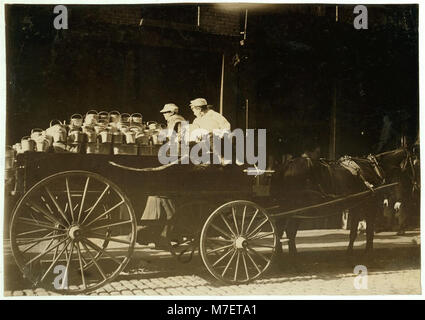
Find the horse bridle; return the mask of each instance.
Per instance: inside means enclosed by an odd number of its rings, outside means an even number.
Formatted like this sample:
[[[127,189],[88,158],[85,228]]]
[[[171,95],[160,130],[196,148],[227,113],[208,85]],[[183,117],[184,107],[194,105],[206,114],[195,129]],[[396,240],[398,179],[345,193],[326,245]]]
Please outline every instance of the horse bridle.
[[[403,171],[407,170],[407,166],[409,165],[411,172],[411,176],[409,175],[410,181],[411,179],[412,189],[412,194],[420,190],[420,186],[417,181],[416,177],[416,173],[413,162],[412,158],[412,154],[407,149],[406,151],[407,155],[401,166],[401,172],[405,172]]]

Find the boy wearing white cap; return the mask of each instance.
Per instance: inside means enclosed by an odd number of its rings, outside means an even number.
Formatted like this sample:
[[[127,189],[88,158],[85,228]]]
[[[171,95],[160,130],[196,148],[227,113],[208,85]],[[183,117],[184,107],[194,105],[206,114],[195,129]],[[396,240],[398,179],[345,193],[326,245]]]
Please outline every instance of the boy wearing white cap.
[[[178,114],[178,110],[179,110],[178,106],[173,103],[167,103],[169,104],[165,104],[163,108],[160,112],[161,113],[162,113],[164,117],[167,122],[167,129],[170,130],[174,130],[178,133],[180,131],[181,123],[182,122],[186,121],[185,120],[182,116]],[[177,129],[176,127],[177,124]]]
[[[211,133],[216,129],[226,130],[230,130],[230,124],[224,116],[214,110],[210,109],[211,105],[208,105],[206,99],[202,98],[198,98],[190,101],[190,106],[196,118],[193,122],[191,126],[191,130],[200,129],[204,129]]]
[[[152,241],[156,243],[156,248],[165,248],[169,247],[168,233],[173,227],[168,223],[173,217],[176,210],[174,200],[163,196],[149,196],[147,199],[146,205],[141,219],[147,221],[154,221],[162,220],[164,223],[164,227],[162,228],[160,236],[155,235],[155,228],[143,226],[138,229],[138,241],[142,244],[146,244]],[[186,121],[182,116],[178,114],[178,106],[172,103],[167,103],[160,111],[163,115],[167,123],[168,134],[167,137],[170,137],[174,129],[179,134],[181,130],[181,122]],[[151,231],[148,229],[154,229]],[[160,230],[156,230],[157,233]]]

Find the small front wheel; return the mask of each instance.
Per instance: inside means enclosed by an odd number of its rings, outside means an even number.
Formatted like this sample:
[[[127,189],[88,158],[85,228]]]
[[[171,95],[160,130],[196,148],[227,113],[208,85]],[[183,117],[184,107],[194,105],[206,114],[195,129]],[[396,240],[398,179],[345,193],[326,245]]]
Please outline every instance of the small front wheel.
[[[205,266],[208,270],[216,279],[229,283],[245,283],[256,279],[268,270],[273,260],[276,250],[278,244],[278,240],[274,223],[264,209],[252,202],[243,200],[237,200],[225,204],[216,209],[209,217],[206,221],[201,232],[200,243],[200,253]]]

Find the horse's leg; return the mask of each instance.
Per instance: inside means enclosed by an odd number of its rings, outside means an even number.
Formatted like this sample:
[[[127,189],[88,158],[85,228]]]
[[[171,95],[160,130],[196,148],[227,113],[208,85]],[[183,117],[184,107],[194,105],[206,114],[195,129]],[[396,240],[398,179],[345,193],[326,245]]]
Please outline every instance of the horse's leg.
[[[283,254],[283,252],[281,240],[283,236],[284,231],[287,223],[287,220],[285,219],[280,219],[276,221],[276,235],[278,239],[279,240],[276,248],[276,252],[277,256],[279,256]]]
[[[286,227],[286,233],[288,240],[288,246],[289,254],[290,256],[295,257],[297,252],[295,240],[299,225],[299,220],[295,219],[289,219],[287,224]]]
[[[374,229],[375,229],[376,215],[379,209],[379,207],[374,205],[371,205],[371,206],[367,208],[366,217],[366,252],[371,252],[373,249]]]
[[[398,212],[399,219],[398,220],[398,228],[397,235],[404,235],[408,219],[407,214],[408,211],[406,207],[405,209],[404,203],[401,203],[401,205],[399,205]]]
[[[349,244],[348,246],[347,251],[348,255],[353,253],[353,248],[355,240],[356,240],[358,227],[360,219],[360,213],[358,209],[359,208],[355,208],[350,210],[349,217],[351,225],[350,228]]]

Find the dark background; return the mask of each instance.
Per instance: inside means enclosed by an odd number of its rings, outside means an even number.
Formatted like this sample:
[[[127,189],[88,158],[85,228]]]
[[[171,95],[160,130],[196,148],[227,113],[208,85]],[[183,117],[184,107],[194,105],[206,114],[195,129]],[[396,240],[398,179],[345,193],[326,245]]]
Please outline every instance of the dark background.
[[[146,120],[164,121],[158,112],[165,103],[173,102],[179,105],[183,115],[192,122],[193,116],[187,104],[193,98],[204,97],[219,110],[220,84],[223,53],[225,58],[224,113],[234,127],[245,128],[245,100],[249,99],[249,128],[267,128],[268,153],[278,156],[285,153],[299,153],[305,141],[316,138],[321,145],[324,157],[328,155],[331,135],[332,108],[336,109],[336,156],[347,154],[361,155],[376,151],[384,114],[390,117],[395,134],[390,145],[397,146],[399,137],[405,134],[411,142],[417,138],[419,117],[418,86],[418,5],[367,5],[369,30],[356,30],[353,26],[353,5],[338,6],[338,22],[335,18],[335,5],[219,5],[201,5],[201,25],[197,27],[197,5],[93,6],[67,6],[69,15],[69,30],[53,29],[54,6],[28,5],[6,5],[7,79],[7,144],[14,144],[36,127],[47,128],[51,119],[68,120],[73,113],[84,113],[90,109],[126,112],[141,112]],[[246,7],[248,11],[247,39],[241,47],[242,34]]]

